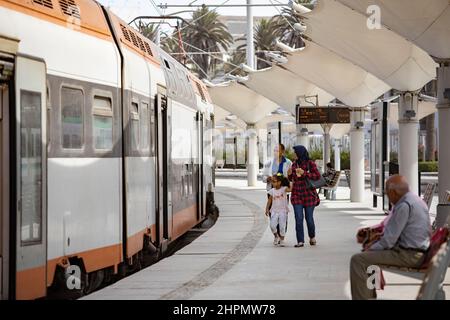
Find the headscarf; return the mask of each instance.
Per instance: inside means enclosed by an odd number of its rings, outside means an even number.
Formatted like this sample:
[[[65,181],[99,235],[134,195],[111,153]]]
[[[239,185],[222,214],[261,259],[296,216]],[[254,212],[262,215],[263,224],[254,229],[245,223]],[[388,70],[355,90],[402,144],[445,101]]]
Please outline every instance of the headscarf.
[[[295,153],[297,157],[297,163],[300,164],[301,162],[310,160],[309,155],[307,150],[304,146],[300,145],[298,145],[293,147]]]

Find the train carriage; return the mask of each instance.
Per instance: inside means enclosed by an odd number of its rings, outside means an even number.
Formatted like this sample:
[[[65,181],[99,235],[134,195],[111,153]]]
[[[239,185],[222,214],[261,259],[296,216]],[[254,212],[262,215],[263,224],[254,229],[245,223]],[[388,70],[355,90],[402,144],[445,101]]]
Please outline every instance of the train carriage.
[[[211,102],[205,86],[174,59],[94,0],[0,0],[0,170],[1,174],[0,257],[1,298],[32,299],[46,296],[48,288],[60,280],[67,266],[77,265],[83,273],[83,287],[92,289],[108,276],[138,266],[148,246],[164,250],[169,243],[206,218],[206,192],[212,181],[210,138],[213,118]]]

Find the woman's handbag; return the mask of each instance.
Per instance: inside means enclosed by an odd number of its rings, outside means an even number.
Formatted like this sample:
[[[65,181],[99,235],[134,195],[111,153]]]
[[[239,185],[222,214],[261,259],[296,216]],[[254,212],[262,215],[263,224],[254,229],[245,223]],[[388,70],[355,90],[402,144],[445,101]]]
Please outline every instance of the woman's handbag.
[[[311,189],[316,189],[321,188],[327,185],[326,181],[322,175],[320,173],[320,178],[316,180],[312,180],[306,177],[307,183]],[[310,171],[309,164],[308,162],[308,171]]]

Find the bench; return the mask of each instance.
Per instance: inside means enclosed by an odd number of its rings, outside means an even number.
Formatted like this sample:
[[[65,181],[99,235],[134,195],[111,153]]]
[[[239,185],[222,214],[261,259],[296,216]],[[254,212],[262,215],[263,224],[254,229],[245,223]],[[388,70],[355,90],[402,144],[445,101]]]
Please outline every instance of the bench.
[[[326,192],[326,199],[330,200],[336,200],[336,190],[338,186],[340,179],[341,175],[341,171],[336,171],[335,175],[334,176],[329,185],[321,188],[329,192]]]
[[[437,229],[445,226],[450,225],[450,191],[446,191],[445,196],[445,197],[440,199],[441,203],[437,205],[436,209],[436,213],[437,214],[433,215],[434,219],[432,226],[433,231]]]
[[[446,241],[442,243],[439,249],[431,259],[425,268],[411,268],[381,265],[380,268],[387,271],[416,279],[423,280],[417,296],[417,299],[424,300],[445,300],[445,293],[443,289],[443,281],[444,281],[447,269],[450,263],[450,237],[447,235]],[[446,227],[448,230],[448,225]]]
[[[426,272],[421,286],[417,298],[419,300],[445,300],[445,293],[443,289],[443,283],[448,267],[450,264],[450,239],[446,243],[442,244],[437,254],[433,258],[430,266]]]
[[[350,178],[351,178],[350,174],[350,170],[346,169],[348,170],[344,170],[347,182],[349,188],[351,188],[350,183]]]
[[[427,185],[422,198],[427,205],[429,210],[430,210],[433,197],[434,193],[435,193],[436,185],[435,183],[429,183]]]
[[[216,167],[222,169],[223,169],[225,163],[224,160],[216,160]]]

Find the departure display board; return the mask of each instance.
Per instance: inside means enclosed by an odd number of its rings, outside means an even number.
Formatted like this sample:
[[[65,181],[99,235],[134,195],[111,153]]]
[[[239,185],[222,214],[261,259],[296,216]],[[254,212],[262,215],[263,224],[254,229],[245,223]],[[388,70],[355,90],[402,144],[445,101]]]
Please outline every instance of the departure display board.
[[[297,106],[297,124],[321,124],[326,123],[330,124],[337,123],[335,124],[344,123],[350,123],[350,111],[348,108],[332,107],[303,107]]]

